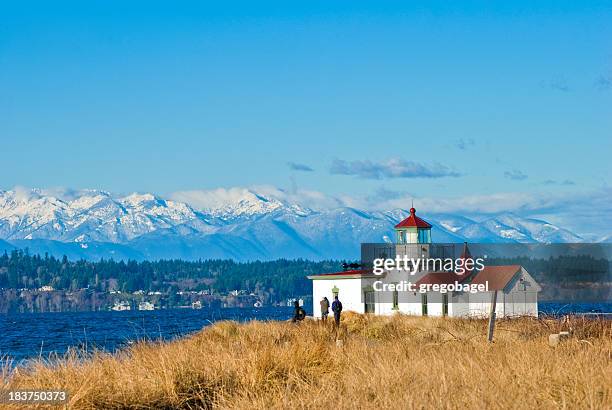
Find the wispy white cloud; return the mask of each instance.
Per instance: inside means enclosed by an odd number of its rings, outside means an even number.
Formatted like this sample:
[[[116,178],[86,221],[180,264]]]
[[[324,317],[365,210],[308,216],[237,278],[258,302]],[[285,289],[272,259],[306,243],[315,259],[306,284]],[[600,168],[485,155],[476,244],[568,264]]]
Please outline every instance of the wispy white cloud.
[[[475,146],[475,141],[471,138],[463,139],[465,138],[461,138],[455,141],[455,147],[461,150],[466,150],[474,146]]]
[[[22,202],[28,201],[33,198],[37,196],[36,192],[29,188],[22,186],[15,186],[12,190],[14,193],[15,199],[18,201],[24,201]]]
[[[571,186],[575,185],[575,182],[571,180],[567,179],[560,181],[549,179],[544,181],[543,180],[543,185],[554,185]]]
[[[612,74],[607,74],[609,75],[600,75],[595,82],[595,86],[598,90],[602,91],[606,91],[612,89]]]
[[[199,190],[179,191],[170,194],[170,198],[176,201],[184,202],[199,210],[217,209],[228,204],[232,204],[237,203],[251,195],[254,194],[246,188],[240,187],[233,187],[231,188],[220,188],[208,190]]]
[[[290,169],[295,171],[312,172],[315,170],[311,167],[305,164],[293,162],[288,162],[287,164]]]
[[[63,187],[37,188],[33,188],[17,185],[10,189],[14,194],[16,199],[20,201],[28,201],[43,197],[52,197],[60,200],[66,202],[72,201],[79,198],[84,195],[91,195],[92,193],[96,193],[106,195],[110,195],[110,193],[101,190],[87,189],[75,189]]]
[[[521,171],[519,170],[514,169],[514,170],[504,172],[504,177],[512,180],[516,180],[519,181],[524,180],[528,178],[528,176]]]
[[[405,178],[429,178],[456,177],[461,174],[444,165],[439,163],[427,164],[411,161],[407,161],[399,158],[392,158],[385,161],[379,162],[375,162],[368,160],[347,161],[339,159],[335,159],[332,164],[330,170],[331,174],[344,175],[351,175],[366,179]]]
[[[347,203],[352,199],[348,197],[329,195],[317,190],[297,189],[291,192],[271,185],[256,185],[249,188],[253,191],[269,197],[275,198],[290,204],[296,204],[315,209],[327,209],[348,206]]]
[[[567,82],[564,78],[557,78],[559,79],[555,79],[546,81],[542,81],[541,84],[542,87],[561,92],[567,92],[571,91],[571,89]]]
[[[340,198],[328,195],[318,191],[312,190],[298,189],[292,192],[270,185],[256,185],[249,187],[242,187],[220,188],[208,190],[198,190],[180,191],[169,194],[170,198],[177,201],[184,202],[197,209],[202,210],[212,210],[221,208],[229,204],[234,205],[244,200],[256,200],[258,196],[279,200],[292,205],[295,204],[314,209],[327,209],[345,206],[350,200]]]
[[[385,209],[407,208],[414,201],[415,206],[428,212],[435,213],[454,213],[477,214],[493,214],[502,212],[527,211],[532,211],[547,205],[545,201],[539,200],[531,195],[512,192],[507,193],[497,193],[485,195],[468,195],[442,198],[426,197],[416,197],[411,195],[378,202],[380,208]]]

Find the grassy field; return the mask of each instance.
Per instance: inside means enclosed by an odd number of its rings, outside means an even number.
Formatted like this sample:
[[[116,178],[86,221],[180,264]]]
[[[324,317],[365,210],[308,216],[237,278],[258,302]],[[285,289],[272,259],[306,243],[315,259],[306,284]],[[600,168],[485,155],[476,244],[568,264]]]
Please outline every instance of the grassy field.
[[[280,322],[253,322],[246,324],[219,322],[190,337],[169,343],[139,344],[117,355],[94,353],[83,359],[77,353],[57,361],[40,362],[28,369],[2,375],[3,389],[66,389],[70,393],[70,408],[330,408],[507,409],[612,409],[612,321],[573,319],[568,325],[552,320],[519,319],[498,321],[494,344],[486,341],[486,321],[397,316],[393,317],[372,317],[348,313],[344,317],[343,326],[338,336],[344,342],[339,346],[332,326],[310,321],[298,325]],[[554,348],[547,346],[548,334],[571,328],[574,336],[568,341]]]

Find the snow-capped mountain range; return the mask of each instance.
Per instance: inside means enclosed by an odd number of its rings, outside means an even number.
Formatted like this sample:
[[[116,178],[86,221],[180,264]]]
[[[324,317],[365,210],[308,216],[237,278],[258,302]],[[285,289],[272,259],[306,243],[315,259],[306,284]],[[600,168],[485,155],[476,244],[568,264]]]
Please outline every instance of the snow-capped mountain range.
[[[25,248],[37,253],[65,254],[73,258],[95,259],[102,257],[145,259],[174,258],[194,259],[205,258],[231,258],[243,260],[287,258],[334,259],[358,257],[360,243],[389,241],[393,236],[393,226],[408,215],[408,210],[367,211],[346,207],[322,210],[316,210],[248,190],[230,200],[199,209],[182,202],[164,199],[152,194],[135,194],[119,197],[100,190],[79,191],[68,195],[53,195],[46,190],[0,190],[0,249]],[[449,214],[428,214],[426,210],[417,210],[417,214],[433,224],[432,236],[435,242],[463,242],[558,243],[581,242],[582,238],[570,231],[541,220],[525,218],[509,213],[475,219]]]

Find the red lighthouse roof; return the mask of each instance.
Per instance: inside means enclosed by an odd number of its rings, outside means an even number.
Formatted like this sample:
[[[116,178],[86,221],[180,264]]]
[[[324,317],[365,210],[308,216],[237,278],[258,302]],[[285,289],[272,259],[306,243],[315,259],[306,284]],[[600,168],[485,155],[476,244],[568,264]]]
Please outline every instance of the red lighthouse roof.
[[[395,226],[396,229],[399,228],[415,227],[418,228],[431,228],[431,224],[420,218],[416,216],[416,211],[413,206],[410,210],[410,215],[405,219]]]

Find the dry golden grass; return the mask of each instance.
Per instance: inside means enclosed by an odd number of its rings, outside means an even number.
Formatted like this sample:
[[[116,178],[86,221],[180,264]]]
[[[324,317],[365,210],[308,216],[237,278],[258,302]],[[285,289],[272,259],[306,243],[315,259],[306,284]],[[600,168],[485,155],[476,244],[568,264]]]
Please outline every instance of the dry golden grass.
[[[329,407],[342,408],[495,409],[612,408],[612,322],[575,319],[568,325],[552,320],[519,319],[498,321],[495,344],[488,344],[485,337],[486,321],[396,316],[392,318],[344,314],[340,337],[345,343],[338,347],[332,326],[308,320],[298,325],[281,322],[253,322],[246,324],[219,322],[190,337],[170,343],[140,344],[116,355],[97,353],[86,359],[73,355],[57,361],[40,362],[28,369],[2,375],[3,387],[9,389],[66,389],[70,395],[70,408],[304,408]],[[547,335],[572,326],[575,337],[555,348],[548,347]]]

